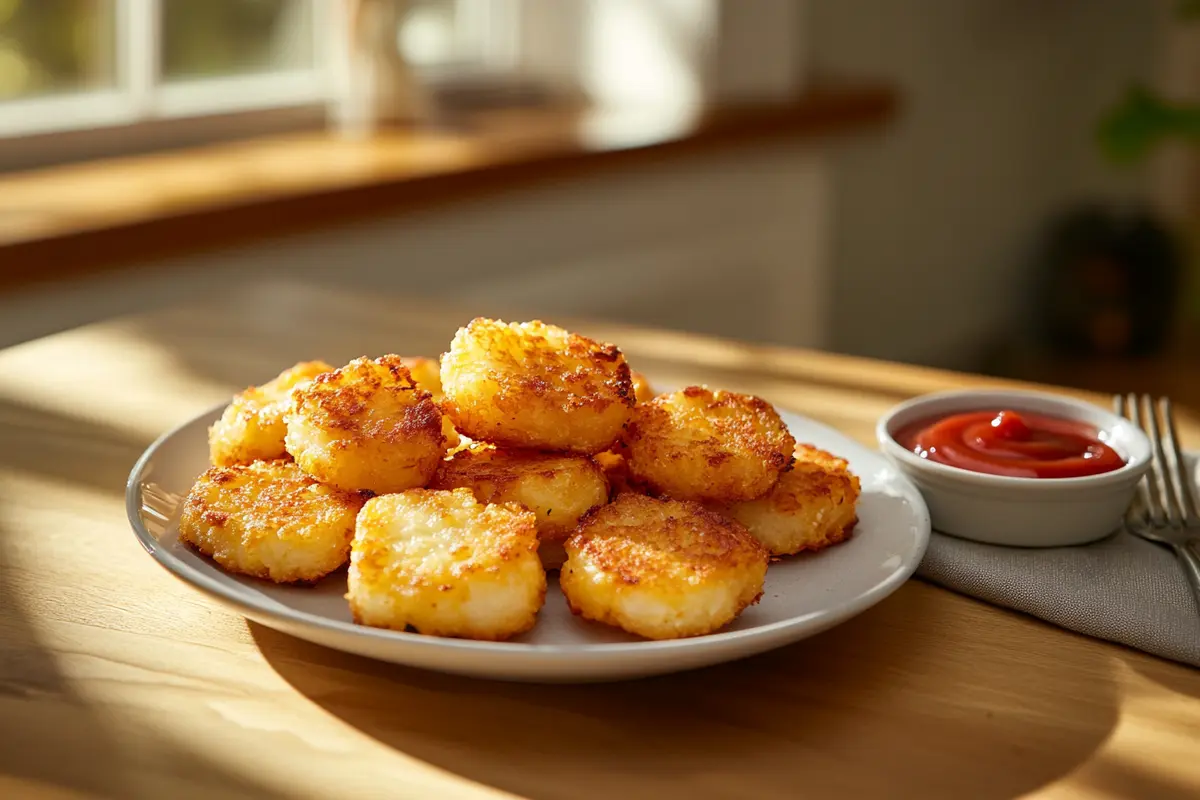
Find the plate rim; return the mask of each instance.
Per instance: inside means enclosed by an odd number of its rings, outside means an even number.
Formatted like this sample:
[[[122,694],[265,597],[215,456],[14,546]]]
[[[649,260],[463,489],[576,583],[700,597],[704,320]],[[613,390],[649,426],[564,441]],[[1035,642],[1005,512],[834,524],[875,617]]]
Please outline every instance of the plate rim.
[[[237,610],[244,617],[255,620],[265,616],[294,626],[311,627],[336,636],[360,636],[374,641],[432,651],[450,651],[506,658],[521,656],[564,657],[585,656],[609,659],[635,655],[641,657],[656,653],[683,652],[732,646],[736,643],[780,636],[789,630],[813,627],[819,632],[858,615],[887,598],[911,578],[921,563],[931,540],[931,518],[922,494],[909,478],[896,469],[894,479],[909,491],[918,523],[918,540],[912,560],[848,603],[749,628],[667,640],[644,640],[561,645],[505,641],[498,642],[435,636],[371,627],[337,620],[285,606],[270,609],[247,601],[214,579],[183,561],[159,543],[141,520],[141,487],[147,466],[169,439],[206,417],[215,417],[229,404],[226,400],[181,422],[157,437],[136,460],[126,481],[125,501],[127,518],[140,545],[160,567],[188,585]],[[855,441],[834,428],[788,408],[777,406],[780,410],[837,437],[843,438],[883,459],[883,454]]]

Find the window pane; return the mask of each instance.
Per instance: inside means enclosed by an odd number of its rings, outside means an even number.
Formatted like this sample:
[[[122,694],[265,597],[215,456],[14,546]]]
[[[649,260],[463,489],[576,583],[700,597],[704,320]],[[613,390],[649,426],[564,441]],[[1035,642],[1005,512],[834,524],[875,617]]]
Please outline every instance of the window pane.
[[[313,64],[311,3],[307,0],[163,0],[160,55],[163,74],[168,79],[187,79],[303,68]]]
[[[115,31],[113,0],[0,0],[0,100],[113,86],[115,82],[114,53]]]
[[[409,63],[420,66],[448,63],[454,61],[460,48],[462,23],[458,6],[455,0],[411,0],[408,10],[402,22],[398,37],[401,51]]]

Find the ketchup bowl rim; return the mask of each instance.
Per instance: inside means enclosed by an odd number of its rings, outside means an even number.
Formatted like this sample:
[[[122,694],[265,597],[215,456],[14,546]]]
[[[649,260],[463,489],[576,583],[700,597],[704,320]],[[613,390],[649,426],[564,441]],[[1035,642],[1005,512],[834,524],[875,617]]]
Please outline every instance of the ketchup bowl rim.
[[[1044,391],[1013,389],[964,389],[923,394],[893,406],[876,423],[876,438],[884,453],[903,461],[907,466],[949,479],[968,482],[974,485],[1042,492],[1062,491],[1077,488],[1095,489],[1102,486],[1128,483],[1140,478],[1151,465],[1152,443],[1136,424],[1100,406],[1067,395]],[[924,419],[943,418],[948,415],[985,410],[1008,410],[1049,415],[1094,426],[1099,431],[1111,431],[1121,427],[1123,436],[1132,447],[1109,443],[1126,463],[1117,469],[1097,474],[1063,478],[1022,477],[998,475],[966,469],[922,458],[901,445],[895,437],[901,427]],[[922,415],[919,411],[933,405],[939,406],[938,410]]]

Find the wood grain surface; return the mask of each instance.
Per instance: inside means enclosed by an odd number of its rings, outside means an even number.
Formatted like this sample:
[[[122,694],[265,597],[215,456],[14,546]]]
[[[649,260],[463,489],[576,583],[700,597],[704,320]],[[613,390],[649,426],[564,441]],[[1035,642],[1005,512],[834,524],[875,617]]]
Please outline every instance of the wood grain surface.
[[[711,669],[644,681],[584,687],[511,685],[429,674],[339,654],[248,623],[168,575],[139,548],[124,517],[122,485],[135,458],[159,433],[301,357],[341,361],[365,353],[437,354],[472,313],[520,314],[520,309],[439,310],[401,298],[361,298],[276,284],[188,307],[86,327],[0,352],[0,797],[621,798],[946,797],[950,798],[1200,797],[1200,674],[1185,667],[1081,636],[914,581],[871,610],[832,631],[766,655]],[[920,392],[986,382],[969,376],[610,325],[582,324],[580,329],[619,343],[636,366],[666,381],[699,381],[758,393],[870,443],[875,418],[895,402]],[[1187,442],[1200,445],[1200,428],[1192,417],[1184,425]]]

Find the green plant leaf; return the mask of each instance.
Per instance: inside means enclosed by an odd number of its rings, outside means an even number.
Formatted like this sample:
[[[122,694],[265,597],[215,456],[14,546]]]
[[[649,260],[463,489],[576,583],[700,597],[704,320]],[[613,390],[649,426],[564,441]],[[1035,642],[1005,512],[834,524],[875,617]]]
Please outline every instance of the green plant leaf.
[[[1101,120],[1098,131],[1098,139],[1103,152],[1116,163],[1134,163],[1140,161],[1165,140],[1176,139],[1187,141],[1200,141],[1200,105],[1171,103],[1140,86],[1135,86],[1129,90],[1121,102]]]

